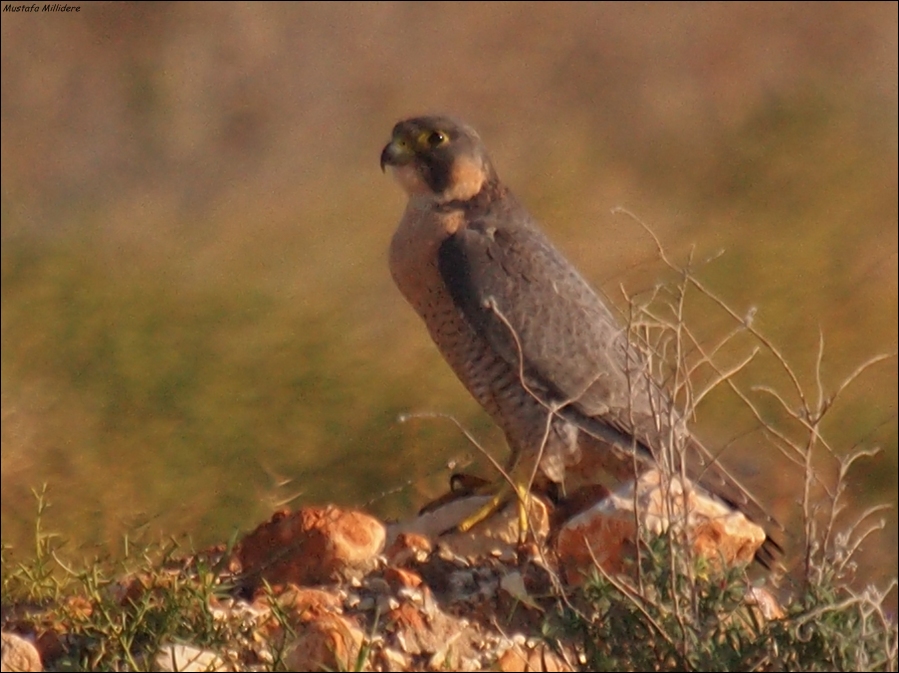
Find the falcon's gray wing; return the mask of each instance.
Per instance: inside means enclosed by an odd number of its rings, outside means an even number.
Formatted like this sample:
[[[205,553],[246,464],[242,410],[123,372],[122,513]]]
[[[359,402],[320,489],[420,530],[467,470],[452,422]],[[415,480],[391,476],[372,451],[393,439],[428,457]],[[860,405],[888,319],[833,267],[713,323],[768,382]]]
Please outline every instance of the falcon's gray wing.
[[[441,244],[438,260],[439,272],[453,299],[471,325],[507,362],[518,368],[529,391],[562,416],[596,438],[616,446],[645,463],[655,459],[668,431],[669,398],[646,371],[644,359],[601,299],[565,257],[546,238],[514,198],[508,195],[482,213],[468,213],[467,223]],[[741,507],[756,521],[768,520],[780,527],[751,494],[691,435],[685,438],[687,473],[722,499]]]
[[[538,229],[524,209],[508,193],[481,213],[466,212],[466,223],[441,245],[438,261],[439,271],[454,301],[469,322],[505,360],[522,372],[525,386],[547,405],[563,405],[562,414],[590,433],[628,449],[636,438],[641,459],[648,459],[658,433],[659,416],[653,409],[664,397],[642,369],[641,359],[607,306],[567,260]]]

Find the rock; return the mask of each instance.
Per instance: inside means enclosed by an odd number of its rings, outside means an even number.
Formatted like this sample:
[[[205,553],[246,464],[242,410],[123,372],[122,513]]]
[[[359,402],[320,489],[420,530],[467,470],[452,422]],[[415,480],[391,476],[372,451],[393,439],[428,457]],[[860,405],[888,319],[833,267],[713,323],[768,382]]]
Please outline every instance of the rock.
[[[395,524],[388,527],[388,537],[391,541],[385,553],[388,563],[393,566],[402,567],[412,563],[420,563],[425,561],[433,549],[431,541],[423,535],[414,533],[396,532],[404,524]]]
[[[337,613],[341,611],[341,601],[333,593],[318,589],[294,586],[290,586],[277,597],[277,603],[281,610],[301,621],[308,621],[329,613]]]
[[[515,646],[506,650],[497,662],[497,669],[505,673],[522,672],[536,672],[557,673],[572,671],[572,667],[570,666],[554,652],[542,643],[533,648],[526,648],[522,646]]]
[[[288,585],[273,595],[259,595],[254,602],[258,610],[269,610],[269,617],[257,632],[272,650],[283,652],[284,662],[288,670],[354,670],[363,641],[363,634],[354,621],[343,615],[343,602],[334,590],[329,590]],[[272,603],[277,604],[277,613],[271,610]]]
[[[765,530],[750,521],[741,513],[699,491],[689,482],[683,483],[679,477],[671,478],[669,490],[664,488],[660,471],[650,470],[641,475],[635,484],[627,484],[592,507],[568,521],[560,530],[557,541],[557,552],[568,583],[579,584],[596,562],[611,574],[622,573],[626,560],[633,558],[636,540],[635,504],[642,529],[652,535],[661,535],[674,523],[680,525],[685,521],[687,534],[695,552],[713,565],[723,564],[729,567],[751,562],[757,550],[765,540]]]
[[[287,670],[300,671],[321,671],[358,670],[356,663],[364,642],[364,635],[360,629],[345,618],[335,614],[324,614],[299,626],[294,640],[287,645],[284,661]]]
[[[446,613],[435,605],[428,611],[407,602],[384,614],[384,628],[386,642],[396,650],[415,661],[430,661],[426,670],[463,670],[462,661],[474,658],[475,654],[474,644],[479,638],[477,630],[468,627],[464,620]]]
[[[264,580],[273,585],[281,584],[314,585],[334,579],[349,569],[365,570],[373,565],[385,542],[385,528],[379,521],[359,511],[345,511],[333,506],[304,508],[294,513],[284,510],[276,513],[271,519],[246,536],[239,544],[235,554],[246,580],[245,585],[252,589],[259,588]]]
[[[180,644],[171,644],[161,647],[154,658],[155,670],[165,672],[229,671],[234,669],[228,666],[218,655],[213,652],[188,645]]]
[[[568,520],[590,508],[610,495],[609,489],[601,484],[584,486],[572,492],[566,497],[558,498],[552,518],[552,529],[557,532]]]
[[[773,620],[783,619],[786,615],[785,611],[773,594],[763,587],[750,587],[747,592],[746,597],[746,604],[757,611],[757,621],[760,623]]]
[[[409,570],[398,568],[389,567],[384,570],[384,578],[391,588],[395,591],[399,591],[402,589],[415,589],[421,586],[422,580],[419,574]]]
[[[542,607],[538,605],[528,592],[522,574],[518,571],[513,571],[501,577],[499,587],[515,599],[530,608],[542,611]]]
[[[13,633],[2,632],[2,654],[0,658],[3,672],[16,672],[43,671],[42,662],[35,646],[24,638]]]

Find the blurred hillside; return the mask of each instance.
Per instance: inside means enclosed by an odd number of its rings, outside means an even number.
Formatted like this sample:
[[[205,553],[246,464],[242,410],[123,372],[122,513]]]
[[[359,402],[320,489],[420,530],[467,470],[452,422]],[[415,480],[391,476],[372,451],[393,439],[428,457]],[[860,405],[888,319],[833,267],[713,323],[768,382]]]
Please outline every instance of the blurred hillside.
[[[388,277],[385,249],[403,207],[401,191],[378,170],[378,155],[397,119],[432,110],[460,115],[481,131],[501,174],[578,266],[621,308],[621,288],[637,293],[668,277],[642,227],[610,209],[623,205],[653,227],[673,257],[684,264],[695,249],[699,276],[740,312],[757,307],[756,323],[783,351],[812,390],[819,333],[824,335],[823,383],[829,392],[868,356],[897,349],[897,3],[293,3],[86,3],[78,14],[2,13],[2,525],[4,542],[24,546],[34,525],[31,489],[47,481],[53,506],[46,524],[79,542],[115,546],[122,535],[189,533],[197,544],[216,542],[261,520],[281,499],[365,505],[383,515],[407,514],[446,484],[449,459],[464,464],[472,450],[448,421],[396,422],[403,411],[452,413],[500,456],[502,440],[449,370]],[[837,451],[880,446],[885,450],[851,473],[856,507],[891,501],[890,530],[877,539],[870,578],[896,573],[897,371],[895,358],[873,368],[846,390],[828,428]],[[787,521],[802,482],[755,434],[740,467]],[[700,422],[704,435],[723,442],[735,428],[732,404],[712,401]],[[731,326],[699,314],[697,326],[714,336]]]

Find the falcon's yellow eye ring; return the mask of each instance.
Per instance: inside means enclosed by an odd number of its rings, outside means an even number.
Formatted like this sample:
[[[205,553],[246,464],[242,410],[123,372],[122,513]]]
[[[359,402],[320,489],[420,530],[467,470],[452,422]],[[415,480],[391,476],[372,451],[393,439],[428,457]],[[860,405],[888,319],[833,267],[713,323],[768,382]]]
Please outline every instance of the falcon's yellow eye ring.
[[[446,133],[438,130],[428,132],[426,131],[422,133],[419,139],[422,146],[425,146],[431,148],[435,148],[446,143],[449,139]]]

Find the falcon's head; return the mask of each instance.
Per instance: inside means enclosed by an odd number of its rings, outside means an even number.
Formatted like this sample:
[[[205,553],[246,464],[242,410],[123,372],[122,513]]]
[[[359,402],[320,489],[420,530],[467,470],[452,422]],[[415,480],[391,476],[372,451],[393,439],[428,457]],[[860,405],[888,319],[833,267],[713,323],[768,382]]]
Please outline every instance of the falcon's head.
[[[396,124],[393,129],[391,141],[383,149],[380,159],[382,170],[389,166],[400,184],[409,195],[430,198],[439,203],[457,200],[465,201],[477,195],[485,184],[496,180],[495,172],[480,137],[471,127],[447,117],[435,116],[427,116],[407,119]]]

